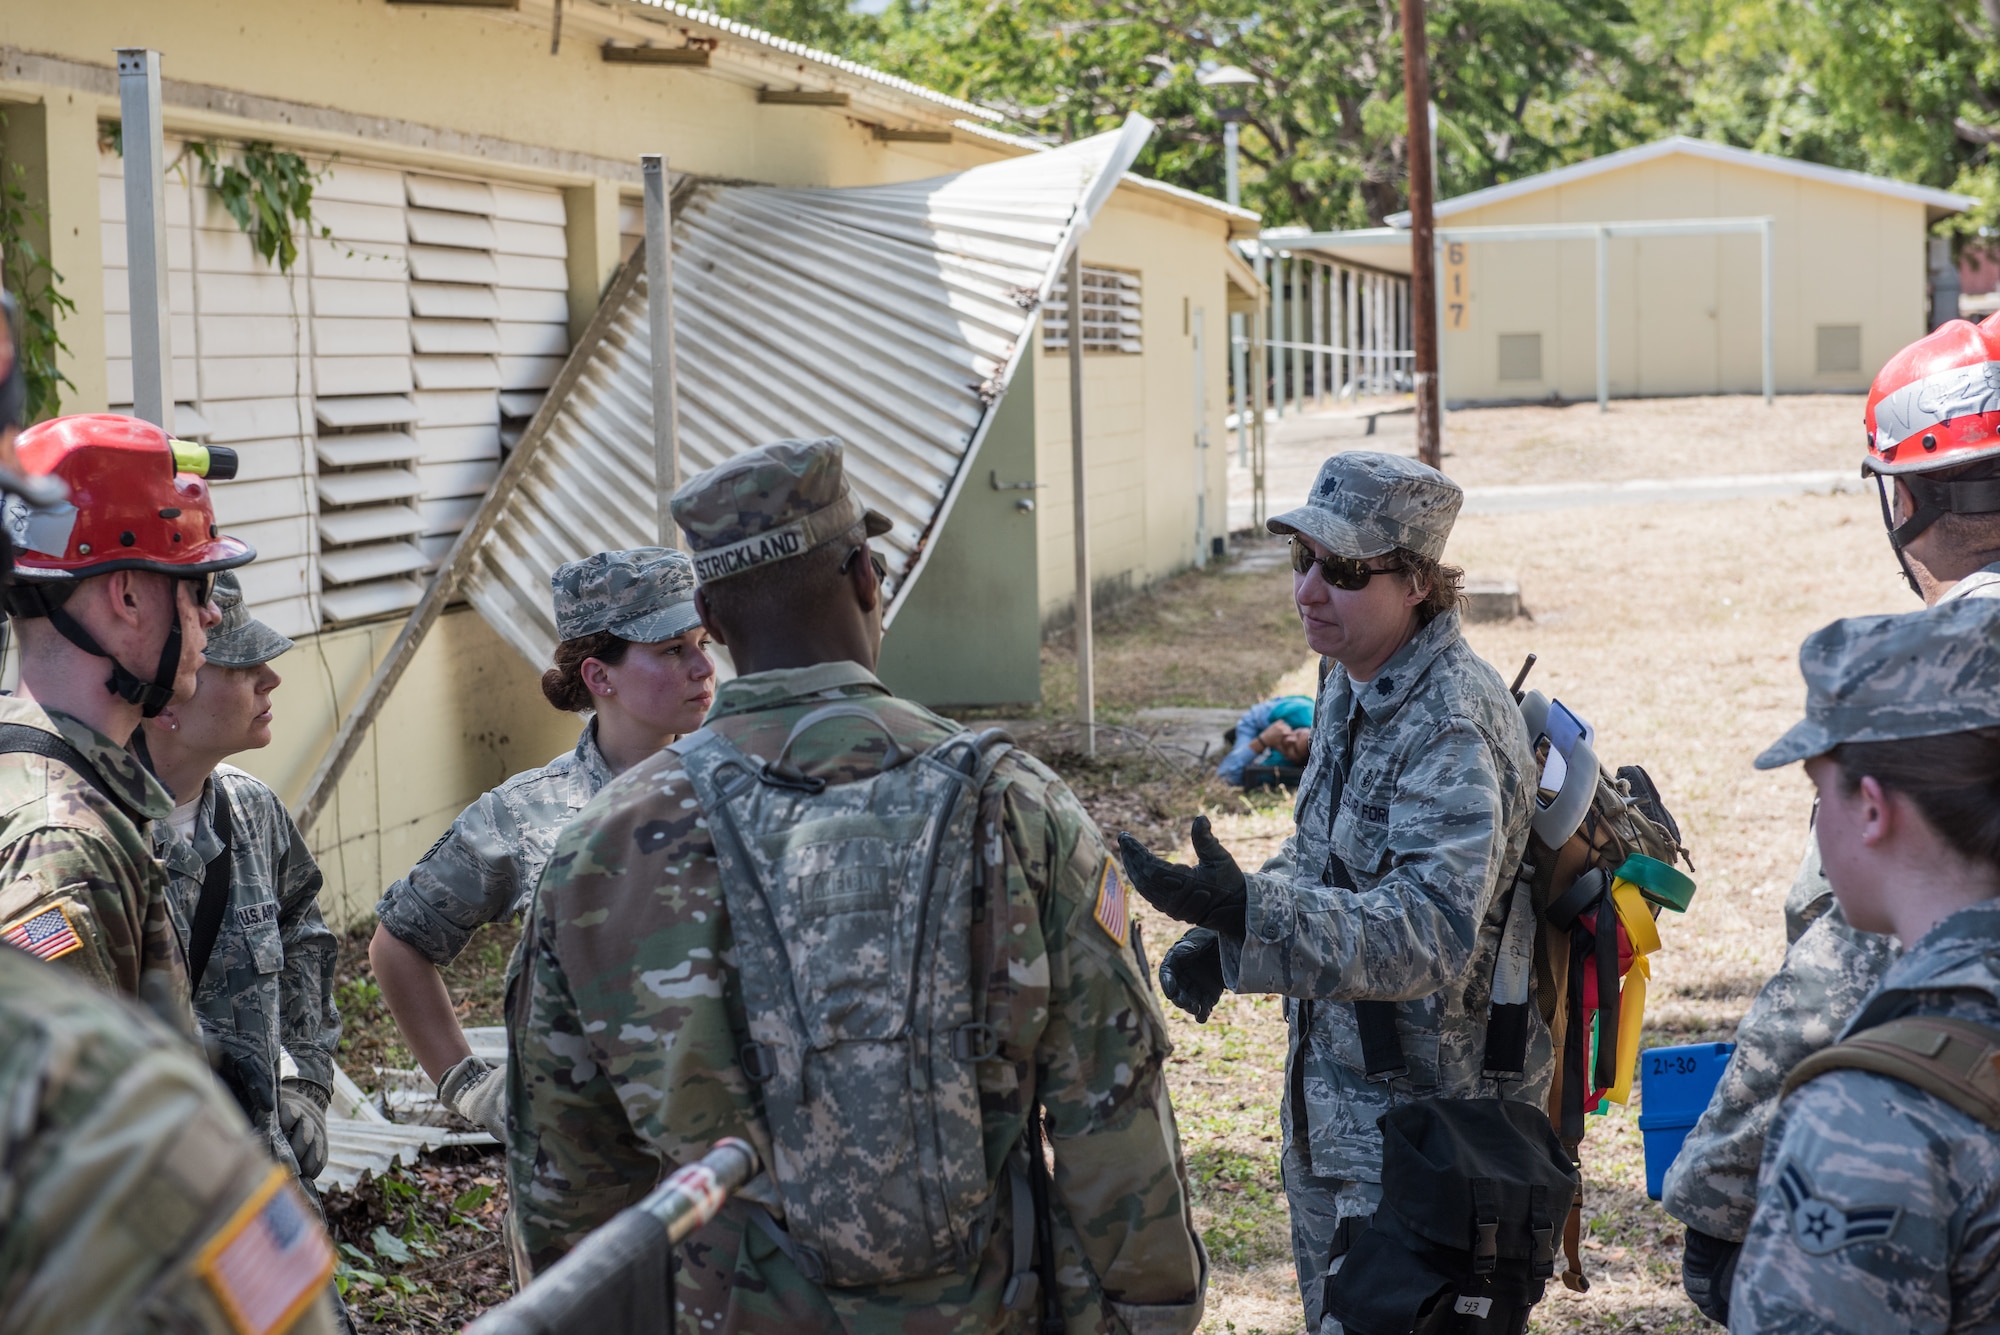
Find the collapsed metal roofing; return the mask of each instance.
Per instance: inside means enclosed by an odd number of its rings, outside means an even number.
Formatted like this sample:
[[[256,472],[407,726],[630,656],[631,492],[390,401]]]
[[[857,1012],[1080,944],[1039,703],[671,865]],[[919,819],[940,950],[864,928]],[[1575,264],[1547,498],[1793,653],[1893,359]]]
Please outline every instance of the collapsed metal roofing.
[[[891,564],[891,620],[914,584],[995,410],[1011,382],[1069,252],[1150,135],[1151,123],[1135,115],[1122,129],[1057,149],[917,182],[871,187],[802,189],[702,184],[678,207],[673,230],[673,314],[683,478],[777,438],[834,435],[845,441],[848,473],[863,502],[895,522],[877,545]],[[495,487],[490,522],[471,529],[459,587],[496,631],[534,664],[546,664],[556,642],[547,578],[556,566],[596,551],[650,545],[657,538],[647,294],[641,256],[632,258],[595,322],[602,336],[580,345],[510,462],[511,486]]]

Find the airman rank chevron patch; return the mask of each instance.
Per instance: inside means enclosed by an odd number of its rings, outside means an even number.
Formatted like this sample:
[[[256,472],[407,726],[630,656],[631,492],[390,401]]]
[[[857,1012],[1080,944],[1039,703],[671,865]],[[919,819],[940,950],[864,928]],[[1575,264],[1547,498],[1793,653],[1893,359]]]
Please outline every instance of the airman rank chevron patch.
[[[1121,949],[1126,944],[1130,926],[1128,893],[1115,861],[1107,855],[1100,873],[1094,915],[1095,921]]]
[[[332,1246],[291,1182],[288,1170],[275,1166],[265,1182],[201,1251],[195,1268],[208,1282],[239,1335],[276,1335],[287,1330],[326,1285],[336,1265]]]
[[[1901,1207],[1885,1206],[1844,1209],[1816,1195],[1809,1181],[1798,1167],[1788,1161],[1782,1166],[1778,1182],[1791,1213],[1795,1238],[1802,1250],[1815,1255],[1824,1255],[1853,1242],[1885,1239],[1893,1233],[1899,1221]]]
[[[82,948],[82,943],[64,909],[57,905],[0,928],[0,940],[44,960],[54,960]]]

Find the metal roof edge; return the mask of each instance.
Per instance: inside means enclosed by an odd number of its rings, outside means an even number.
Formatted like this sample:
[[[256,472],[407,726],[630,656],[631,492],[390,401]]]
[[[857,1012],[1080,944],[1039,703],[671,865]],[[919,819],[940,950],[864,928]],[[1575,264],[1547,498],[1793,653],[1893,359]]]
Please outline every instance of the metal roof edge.
[[[1129,113],[1109,156],[1083,194],[1060,243],[1056,246],[1037,294],[1037,300],[999,378],[999,389],[981,417],[956,473],[925,534],[913,564],[896,589],[883,615],[884,629],[888,628],[922,575],[980,453],[1003,401],[1023,363],[1030,354],[1043,312],[1058,275],[1064,268],[1071,252],[1154,131],[1154,122],[1139,113]]]
[[[1255,235],[1261,223],[1261,214],[1218,200],[1211,196],[1155,178],[1127,171],[1120,184],[1170,197],[1179,202],[1221,215],[1231,222],[1231,240]],[[1028,137],[1009,133],[971,122],[955,122],[954,127],[978,138],[1030,152],[1045,152],[1060,146],[1046,144]]]
[[[708,10],[674,0],[626,0],[632,5],[664,12],[739,39],[839,71],[923,101],[934,103],[976,120],[999,121],[1003,115],[996,110],[946,94],[876,68],[777,35]]]
[[[1487,206],[1675,154],[1685,154],[1737,166],[1764,170],[1808,180],[1904,199],[1953,212],[1966,210],[1978,202],[1969,196],[1853,170],[1836,168],[1681,135],[1677,135],[1437,202],[1433,216],[1442,217]],[[1403,211],[1384,218],[1388,226],[1408,229],[1410,213]]]

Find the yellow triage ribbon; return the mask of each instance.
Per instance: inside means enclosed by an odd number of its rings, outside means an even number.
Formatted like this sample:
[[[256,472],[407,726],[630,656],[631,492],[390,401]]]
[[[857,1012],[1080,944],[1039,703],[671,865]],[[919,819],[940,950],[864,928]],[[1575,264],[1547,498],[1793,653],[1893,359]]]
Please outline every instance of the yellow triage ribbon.
[[[1624,927],[1634,955],[1620,993],[1620,1026],[1617,1036],[1617,1084],[1603,1094],[1605,1101],[1628,1105],[1639,1052],[1645,1002],[1650,975],[1648,956],[1662,947],[1654,917],[1638,886],[1628,881],[1613,878],[1611,897],[1618,920]]]

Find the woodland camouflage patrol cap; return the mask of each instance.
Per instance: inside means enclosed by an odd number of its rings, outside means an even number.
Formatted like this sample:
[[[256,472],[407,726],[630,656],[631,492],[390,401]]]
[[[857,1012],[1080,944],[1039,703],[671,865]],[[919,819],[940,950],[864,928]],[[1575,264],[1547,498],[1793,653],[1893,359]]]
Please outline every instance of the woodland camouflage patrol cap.
[[[294,642],[266,624],[254,618],[245,604],[237,573],[225,570],[216,576],[214,601],[222,616],[220,624],[209,633],[205,654],[208,663],[231,668],[252,667],[271,661],[294,647]]]
[[[701,624],[693,599],[695,581],[692,563],[686,554],[659,546],[601,552],[557,568],[550,580],[559,639],[566,641],[605,631],[632,643],[653,644],[673,638]]]
[[[859,521],[871,538],[888,532],[893,524],[887,517],[862,507],[845,478],[842,442],[834,437],[813,440],[785,439],[753,449],[689,480],[672,497],[670,510],[687,537],[697,575],[705,583],[803,554],[848,532]]]
[[[1305,505],[1266,520],[1268,531],[1278,534],[1299,533],[1312,538],[1336,556],[1371,559],[1401,547],[1434,561],[1440,559],[1463,500],[1463,489],[1439,471],[1407,457],[1372,451],[1351,451],[1334,455],[1323,463]]]
[[[1807,686],[1806,717],[1756,759],[1756,768],[1769,769],[1825,753],[1841,743],[1905,740],[2000,726],[2000,599],[1972,597],[1953,600],[1913,613],[1849,618],[1832,623],[1809,636],[1800,650],[1800,664]]]

